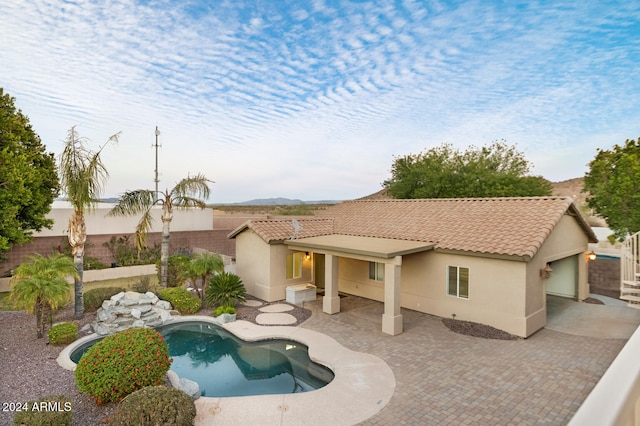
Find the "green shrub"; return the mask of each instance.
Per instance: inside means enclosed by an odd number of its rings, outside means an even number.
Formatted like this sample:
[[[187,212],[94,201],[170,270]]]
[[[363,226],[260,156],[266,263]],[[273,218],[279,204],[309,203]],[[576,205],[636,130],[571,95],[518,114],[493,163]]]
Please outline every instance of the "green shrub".
[[[184,282],[184,271],[188,269],[191,260],[190,257],[184,254],[173,254],[168,257],[167,280],[167,287],[180,287]],[[161,276],[160,260],[156,264],[156,269],[159,283],[162,283]]]
[[[89,312],[96,311],[102,304],[104,300],[108,300],[114,295],[126,290],[124,288],[116,287],[106,287],[102,288],[97,288],[89,290],[83,293],[83,300],[84,308],[85,312]]]
[[[23,425],[30,426],[71,426],[72,422],[72,402],[70,398],[62,395],[44,397],[36,401],[30,401],[23,404],[20,411],[17,411],[14,417],[14,425],[19,426]]]
[[[230,306],[234,307],[239,302],[245,302],[246,290],[240,277],[232,273],[223,272],[212,276],[208,284],[205,294],[206,300],[208,305],[212,306],[217,304],[221,306]]]
[[[196,313],[202,308],[202,302],[199,297],[198,297],[186,289],[179,287],[172,287],[160,291],[159,294],[160,299],[170,302],[174,309],[178,310],[182,314],[187,315]]]
[[[110,426],[153,426],[157,425],[170,426],[192,426],[196,413],[196,408],[194,403],[188,395],[178,389],[162,386],[152,386],[137,391],[126,397],[118,406],[112,418]]]
[[[101,261],[99,258],[91,256],[84,256],[83,261],[83,269],[86,270],[99,270],[108,268],[109,266]]]
[[[222,305],[217,307],[214,311],[214,316],[218,316],[224,314],[233,314],[237,313],[235,307],[231,306]]]
[[[77,340],[78,328],[75,323],[68,322],[64,322],[55,325],[49,329],[48,334],[49,342],[53,345],[66,345],[76,340]]]
[[[75,373],[75,381],[80,391],[94,398],[98,404],[118,401],[131,393],[144,387],[162,384],[172,361],[169,357],[168,347],[164,339],[157,331],[147,328],[137,328],[126,330],[106,337],[91,347],[82,357],[78,363]]]
[[[139,293],[145,293],[152,290],[151,280],[149,276],[141,276],[138,281],[132,284],[132,290]]]
[[[152,264],[156,262],[160,256],[160,245],[156,243],[153,247],[146,246],[139,251],[134,245],[131,240],[131,235],[124,235],[120,237],[112,236],[108,242],[103,243],[103,246],[109,250],[115,261],[118,266],[126,266]]]

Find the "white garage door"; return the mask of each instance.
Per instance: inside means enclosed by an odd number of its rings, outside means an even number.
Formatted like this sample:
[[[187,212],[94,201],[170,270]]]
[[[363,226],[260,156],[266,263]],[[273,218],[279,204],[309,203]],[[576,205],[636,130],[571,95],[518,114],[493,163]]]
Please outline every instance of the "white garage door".
[[[577,271],[578,261],[577,256],[567,257],[550,263],[552,270],[550,278],[546,281],[546,288],[547,294],[555,295],[564,297],[575,298],[577,297],[578,277]]]

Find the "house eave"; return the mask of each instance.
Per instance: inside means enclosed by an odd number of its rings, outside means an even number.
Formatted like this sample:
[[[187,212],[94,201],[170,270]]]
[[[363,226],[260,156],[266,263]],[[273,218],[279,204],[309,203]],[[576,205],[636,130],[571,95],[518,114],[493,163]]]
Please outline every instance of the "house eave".
[[[529,262],[532,258],[531,256],[527,255],[516,255],[496,253],[491,253],[470,251],[438,248],[434,248],[434,252],[439,253],[460,255],[478,257],[505,260],[525,262]]]
[[[282,241],[290,248],[309,251],[328,252],[337,252],[354,255],[374,257],[388,259],[420,252],[432,250],[435,243],[415,241],[399,240],[383,238],[342,235],[326,235],[324,236]]]

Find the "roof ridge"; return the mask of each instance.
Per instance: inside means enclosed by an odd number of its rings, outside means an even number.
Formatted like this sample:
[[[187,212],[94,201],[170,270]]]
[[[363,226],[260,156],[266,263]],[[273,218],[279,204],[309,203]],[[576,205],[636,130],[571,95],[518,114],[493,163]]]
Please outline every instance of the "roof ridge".
[[[308,218],[292,217],[290,218],[251,218],[248,220],[254,223],[259,222],[290,222],[294,219],[298,221],[304,220],[305,221],[311,221],[313,220],[318,221],[322,221],[333,220],[328,217],[316,217]]]
[[[561,199],[573,199],[569,196],[552,195],[550,196],[529,196],[507,197],[474,197],[440,198],[429,198],[407,199],[389,199],[367,200],[359,199],[344,201],[344,203],[379,203],[416,202],[436,202],[459,201],[505,201],[528,200],[538,200]]]

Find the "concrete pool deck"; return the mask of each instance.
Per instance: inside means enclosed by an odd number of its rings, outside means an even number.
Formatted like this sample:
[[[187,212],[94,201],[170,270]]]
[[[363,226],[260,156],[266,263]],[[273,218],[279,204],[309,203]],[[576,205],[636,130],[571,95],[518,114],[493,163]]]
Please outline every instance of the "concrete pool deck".
[[[236,321],[222,326],[242,339],[248,341],[277,338],[295,340],[309,347],[309,358],[330,368],[336,376],[326,387],[310,392],[291,394],[217,398],[201,397],[195,401],[197,412],[195,425],[225,424],[246,425],[352,425],[363,421],[374,415],[388,403],[395,389],[395,379],[392,371],[386,363],[374,355],[352,351],[339,344],[336,340],[322,333],[300,327],[277,326],[265,327],[245,321]],[[347,403],[349,410],[344,410]]]

